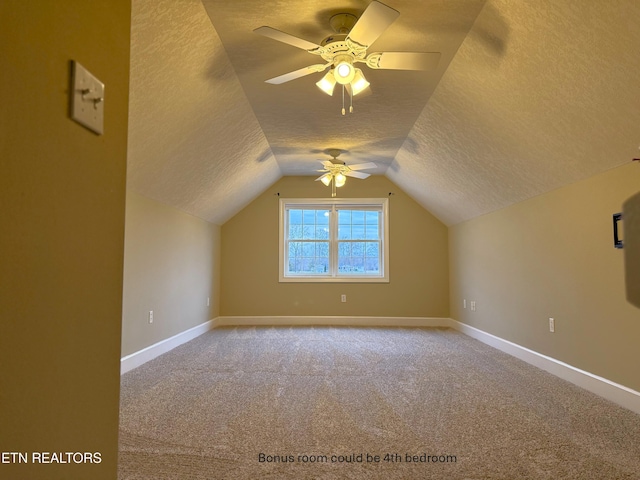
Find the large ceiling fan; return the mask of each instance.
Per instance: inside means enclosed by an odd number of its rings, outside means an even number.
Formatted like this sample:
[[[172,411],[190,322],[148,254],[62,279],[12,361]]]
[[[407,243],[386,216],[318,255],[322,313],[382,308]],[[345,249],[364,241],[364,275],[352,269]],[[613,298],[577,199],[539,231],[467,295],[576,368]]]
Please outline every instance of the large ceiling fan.
[[[325,173],[315,180],[320,181],[326,186],[332,185],[332,197],[336,197],[336,187],[342,187],[346,182],[346,177],[352,177],[360,179],[364,179],[370,176],[370,174],[359,171],[378,167],[375,163],[371,162],[346,166],[344,163],[335,163],[341,151],[337,149],[331,149],[327,151],[334,161],[325,160],[320,161],[323,167],[320,171]]]
[[[327,63],[315,64],[265,81],[269,84],[281,84],[314,73],[330,69],[316,85],[328,95],[333,95],[336,83],[343,85],[343,103],[342,114],[345,115],[344,100],[344,89],[352,97],[368,89],[369,85],[361,69],[354,67],[355,63],[363,63],[373,69],[410,70],[428,70],[437,67],[441,54],[437,52],[376,52],[367,54],[367,50],[391,24],[399,16],[399,12],[380,2],[373,0],[358,19],[353,14],[341,13],[331,17],[330,24],[337,34],[325,38],[319,45],[267,26],[258,27],[254,32],[307,51],[312,54],[320,56]],[[351,102],[350,111],[354,111]]]

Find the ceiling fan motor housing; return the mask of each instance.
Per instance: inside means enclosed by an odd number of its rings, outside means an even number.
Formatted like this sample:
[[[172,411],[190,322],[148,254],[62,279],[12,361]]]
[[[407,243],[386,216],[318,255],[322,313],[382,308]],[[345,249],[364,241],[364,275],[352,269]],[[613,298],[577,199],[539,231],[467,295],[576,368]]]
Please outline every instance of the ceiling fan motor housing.
[[[341,13],[332,16],[329,21],[330,25],[335,32],[339,34],[348,34],[357,22],[358,18],[354,15],[346,13]]]
[[[343,85],[347,85],[353,80],[356,73],[353,63],[357,61],[365,61],[366,53],[366,49],[342,34],[328,37],[322,42],[321,50],[317,52],[323,59],[332,64],[332,68],[337,82]]]

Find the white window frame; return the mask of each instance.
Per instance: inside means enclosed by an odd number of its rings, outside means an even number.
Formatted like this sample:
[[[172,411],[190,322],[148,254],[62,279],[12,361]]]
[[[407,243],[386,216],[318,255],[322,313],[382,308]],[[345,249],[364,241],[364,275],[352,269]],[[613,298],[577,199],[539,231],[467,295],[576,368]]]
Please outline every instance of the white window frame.
[[[389,283],[389,227],[388,198],[356,198],[352,199],[334,198],[329,199],[309,198],[279,198],[279,282],[362,283]],[[298,208],[325,208],[329,207],[333,210],[340,207],[354,208],[359,207],[380,209],[381,213],[380,237],[381,245],[379,250],[381,257],[381,271],[379,275],[338,275],[337,268],[337,214],[330,223],[330,234],[331,268],[327,275],[287,275],[285,266],[288,262],[288,252],[285,248],[288,227],[286,211],[291,207]]]

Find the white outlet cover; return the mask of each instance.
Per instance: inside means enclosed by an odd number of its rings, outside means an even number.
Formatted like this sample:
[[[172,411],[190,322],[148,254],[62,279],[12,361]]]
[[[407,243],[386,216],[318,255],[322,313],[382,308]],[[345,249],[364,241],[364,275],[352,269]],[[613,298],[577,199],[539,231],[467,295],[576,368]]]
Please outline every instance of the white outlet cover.
[[[98,134],[104,134],[104,92],[105,88],[104,84],[88,71],[87,69],[77,62],[72,61],[72,88],[71,115],[72,119]]]

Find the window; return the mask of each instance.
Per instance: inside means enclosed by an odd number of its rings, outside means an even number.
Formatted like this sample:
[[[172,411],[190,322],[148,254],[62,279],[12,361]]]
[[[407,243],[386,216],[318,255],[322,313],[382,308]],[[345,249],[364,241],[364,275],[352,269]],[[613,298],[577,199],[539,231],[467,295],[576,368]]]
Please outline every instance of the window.
[[[388,199],[280,199],[280,253],[279,257],[281,282],[388,282]]]

